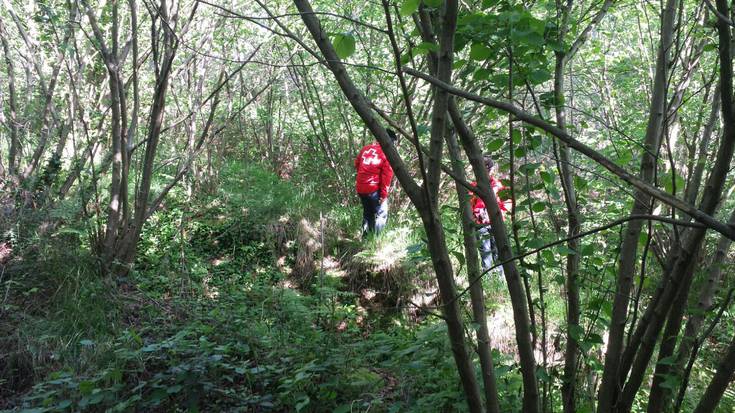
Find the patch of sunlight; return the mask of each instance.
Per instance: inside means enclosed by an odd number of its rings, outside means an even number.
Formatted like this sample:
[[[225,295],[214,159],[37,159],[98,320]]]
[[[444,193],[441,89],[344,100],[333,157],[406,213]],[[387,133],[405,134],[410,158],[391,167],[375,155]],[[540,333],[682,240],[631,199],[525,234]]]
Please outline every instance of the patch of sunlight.
[[[212,279],[211,274],[207,274],[209,275],[205,276],[202,282],[203,290],[205,296],[210,299],[215,299],[219,297],[219,289],[215,286],[210,284]]]
[[[228,263],[232,260],[231,259],[226,257],[218,257],[220,258],[216,258],[212,259],[211,264],[212,265],[215,267]]]
[[[347,275],[346,271],[341,268],[341,265],[338,259],[332,256],[325,256],[322,260],[321,264],[321,268],[323,268],[325,275],[335,278],[342,278]]]
[[[400,265],[402,261],[406,259],[408,254],[407,247],[411,243],[410,234],[410,229],[406,227],[401,227],[388,230],[378,236],[365,242],[364,249],[354,256],[354,260],[363,264],[374,266],[376,271],[388,271]]]

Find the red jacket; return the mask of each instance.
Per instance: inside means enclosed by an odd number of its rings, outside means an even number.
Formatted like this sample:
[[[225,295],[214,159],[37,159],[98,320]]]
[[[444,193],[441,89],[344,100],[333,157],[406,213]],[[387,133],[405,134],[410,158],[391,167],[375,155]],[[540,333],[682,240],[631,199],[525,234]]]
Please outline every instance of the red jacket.
[[[380,146],[377,141],[362,148],[355,160],[355,167],[357,171],[356,188],[358,194],[369,194],[379,190],[381,199],[387,198],[392,178],[393,178],[393,171]]]
[[[471,201],[470,199],[473,214],[476,223],[485,225],[491,223],[488,211],[486,209],[484,201],[475,194],[471,192]],[[503,186],[501,182],[491,175],[490,180],[491,186],[495,194],[498,205],[501,211],[501,215],[504,220],[504,212],[510,211],[512,204],[511,200],[502,200],[497,193],[502,190],[507,189],[507,187]],[[471,184],[476,187],[476,181]]]

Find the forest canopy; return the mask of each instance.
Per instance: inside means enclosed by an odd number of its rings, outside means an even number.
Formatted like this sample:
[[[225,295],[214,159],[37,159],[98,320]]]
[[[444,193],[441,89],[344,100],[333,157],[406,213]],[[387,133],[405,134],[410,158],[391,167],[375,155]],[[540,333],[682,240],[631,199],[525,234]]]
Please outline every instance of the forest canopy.
[[[735,5],[724,0],[331,0],[0,0],[0,410],[32,412],[98,411],[573,412],[729,412],[735,410],[735,328],[732,242],[735,238],[733,60]]]

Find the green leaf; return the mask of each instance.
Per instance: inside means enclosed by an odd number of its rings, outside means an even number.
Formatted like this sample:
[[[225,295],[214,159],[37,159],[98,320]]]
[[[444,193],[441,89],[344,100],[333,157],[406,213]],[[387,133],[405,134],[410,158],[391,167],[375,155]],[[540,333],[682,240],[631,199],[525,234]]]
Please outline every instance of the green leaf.
[[[492,50],[483,44],[479,43],[472,43],[470,51],[470,58],[474,60],[478,60],[479,61],[487,59],[492,55]]]
[[[574,341],[580,342],[583,337],[585,332],[583,327],[579,326],[581,325],[569,325],[569,334]]]
[[[415,47],[415,50],[419,50],[428,51],[438,52],[438,46],[436,43],[428,42],[423,42],[421,43]]]
[[[512,140],[514,144],[520,144],[522,139],[522,136],[520,130],[516,129],[514,129],[512,133]]]
[[[399,14],[405,17],[409,16],[417,11],[421,0],[404,0],[399,10]]]
[[[439,7],[443,4],[444,0],[424,0],[424,3],[428,6],[433,8],[437,8]]]
[[[565,51],[565,47],[566,48],[564,44],[555,40],[551,40],[547,42],[548,47],[553,50],[561,52]]]
[[[575,187],[579,190],[583,190],[586,189],[588,184],[586,180],[578,175],[573,176],[573,182]]]
[[[337,54],[340,59],[345,59],[352,55],[355,51],[355,40],[353,35],[349,33],[342,33],[336,35],[333,41],[333,45]]]
[[[658,364],[663,365],[670,366],[675,365],[677,360],[676,356],[668,356],[670,357],[666,357],[658,361]]]
[[[93,382],[85,380],[80,382],[79,381],[79,385],[78,389],[80,393],[81,394],[85,396],[91,394],[95,386]]]
[[[541,247],[546,244],[544,244],[543,240],[539,239],[540,238],[536,238],[526,242],[526,247],[532,249],[536,249]]]
[[[541,171],[539,175],[544,182],[548,184],[553,184],[554,180],[553,176],[548,172],[546,171]]]
[[[580,252],[582,256],[592,256],[595,250],[595,246],[592,244],[588,244],[584,246],[583,246]]]
[[[595,333],[591,333],[587,339],[586,341],[593,344],[604,344],[604,341],[601,335]]]
[[[535,70],[529,74],[529,80],[534,84],[540,84],[545,82],[551,79],[551,74],[549,70],[543,68]]]
[[[532,210],[535,212],[541,212],[545,210],[546,208],[546,203],[542,202],[537,202],[532,206]]]
[[[540,366],[537,370],[536,374],[538,378],[541,382],[547,383],[551,381],[551,377],[547,372],[545,368],[541,367]]]
[[[629,150],[625,150],[619,155],[621,156],[617,159],[616,163],[621,166],[625,166],[632,161],[633,157],[633,153]]]
[[[339,406],[332,412],[335,413],[350,413],[352,410],[352,404],[344,404]]]
[[[308,396],[304,396],[301,400],[300,402],[299,402],[295,405],[297,413],[298,412],[299,412],[303,409],[310,403],[310,399]]]
[[[575,255],[577,252],[574,250],[568,247],[563,245],[560,245],[556,247],[558,253],[562,255]]]
[[[674,182],[672,182],[672,173],[665,173],[662,177],[663,184],[665,191],[673,195],[676,195],[674,189],[677,192],[682,191],[685,185],[685,181],[684,178],[677,174],[675,174],[675,182],[676,186],[674,188]]]
[[[456,258],[460,266],[460,267],[464,265],[465,261],[465,259],[464,254],[458,251],[451,251],[452,255]]]
[[[488,143],[487,148],[488,151],[492,152],[496,151],[502,147],[504,143],[504,139],[498,138]]]
[[[490,69],[480,68],[473,75],[473,80],[477,81],[482,80],[486,80],[490,77],[491,73]]]
[[[529,164],[524,164],[522,165],[518,168],[519,172],[520,172],[527,175],[533,174],[541,165],[540,163],[527,163]]]

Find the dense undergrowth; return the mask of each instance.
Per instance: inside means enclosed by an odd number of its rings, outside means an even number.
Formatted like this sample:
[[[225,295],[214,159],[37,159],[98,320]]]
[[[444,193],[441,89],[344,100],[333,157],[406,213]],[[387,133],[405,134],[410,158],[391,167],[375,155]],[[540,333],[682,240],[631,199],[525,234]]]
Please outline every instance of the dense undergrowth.
[[[223,183],[216,192],[193,200],[178,192],[150,221],[141,240],[138,263],[127,277],[115,279],[101,278],[85,236],[85,228],[66,225],[46,234],[26,232],[25,247],[4,273],[5,298],[0,319],[0,346],[4,351],[0,368],[0,409],[33,412],[101,411],[234,411],[437,412],[467,410],[442,321],[408,306],[434,289],[420,234],[404,222],[395,222],[385,236],[365,242],[357,240],[359,211],[339,207],[335,200],[324,199],[308,186],[283,181],[257,167],[230,166],[222,171]],[[494,351],[502,411],[520,411],[521,381],[513,356],[511,325],[494,329],[495,339],[508,329],[508,348]],[[311,225],[316,247],[310,250],[317,262],[310,277],[295,275],[305,226]],[[491,312],[503,313],[510,307],[504,299],[505,282],[492,276],[487,283]],[[599,346],[589,345],[584,364],[594,373]],[[547,298],[547,316],[559,319],[561,299]],[[552,365],[538,374],[547,380],[559,375],[558,369]],[[702,378],[692,385],[692,392],[701,392]],[[731,406],[731,395],[722,405]]]
[[[2,408],[39,412],[86,411],[434,411],[463,410],[465,406],[443,325],[430,318],[418,323],[406,317],[407,312],[375,305],[369,312],[362,307],[358,284],[367,282],[371,267],[381,273],[371,252],[389,249],[395,262],[382,275],[404,284],[418,273],[410,271],[422,258],[409,255],[406,245],[417,240],[403,229],[367,244],[367,249],[356,255],[348,269],[359,274],[353,277],[341,270],[326,270],[307,280],[291,280],[288,273],[296,254],[293,223],[302,218],[319,219],[312,211],[318,202],[256,167],[242,171],[233,166],[219,192],[203,199],[187,200],[180,193],[152,218],[142,238],[138,263],[128,277],[112,280],[99,277],[82,229],[37,238],[37,249],[27,249],[23,262],[12,267],[12,290],[4,308],[2,348],[8,350],[2,370]],[[353,254],[360,245],[338,227],[357,228],[354,218],[336,208],[321,252]],[[520,386],[509,357],[500,371],[508,409],[517,405]]]

